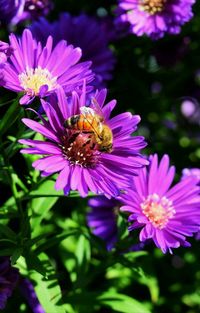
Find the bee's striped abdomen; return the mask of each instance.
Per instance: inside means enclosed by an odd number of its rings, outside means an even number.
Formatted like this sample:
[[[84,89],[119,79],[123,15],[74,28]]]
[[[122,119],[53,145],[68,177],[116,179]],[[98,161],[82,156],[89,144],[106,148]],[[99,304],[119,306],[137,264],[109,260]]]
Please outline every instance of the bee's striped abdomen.
[[[80,115],[75,115],[71,117],[66,120],[65,119],[64,126],[65,127],[69,129],[72,129],[76,127],[78,122],[80,118]]]

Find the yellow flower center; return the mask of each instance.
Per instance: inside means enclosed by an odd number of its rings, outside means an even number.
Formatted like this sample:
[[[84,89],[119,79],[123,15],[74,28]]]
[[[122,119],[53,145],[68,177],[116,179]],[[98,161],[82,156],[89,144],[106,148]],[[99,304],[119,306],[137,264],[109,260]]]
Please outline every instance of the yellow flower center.
[[[151,15],[153,15],[155,14],[163,11],[167,0],[139,0],[139,7],[141,11],[143,11],[147,12]]]
[[[53,77],[51,73],[46,69],[41,69],[43,68],[39,67],[34,69],[32,68],[27,68],[25,72],[21,73],[18,77],[19,77],[20,84],[22,88],[26,91],[26,93],[32,96],[36,96],[39,94],[40,88],[41,86],[46,85],[48,86],[48,91],[50,91],[56,88],[57,84],[57,77]]]
[[[161,198],[158,194],[154,193],[154,194],[148,196],[141,205],[141,208],[143,213],[153,225],[153,226],[157,228],[162,229],[166,226],[169,220],[173,217],[176,212],[173,206],[171,201],[165,197]]]

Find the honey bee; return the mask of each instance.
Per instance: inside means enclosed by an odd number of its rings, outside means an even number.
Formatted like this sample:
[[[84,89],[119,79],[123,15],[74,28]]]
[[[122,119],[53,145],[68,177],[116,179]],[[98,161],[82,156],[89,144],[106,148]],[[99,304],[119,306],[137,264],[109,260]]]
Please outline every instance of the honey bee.
[[[104,124],[104,119],[99,106],[96,100],[94,99],[93,98],[93,103],[95,107],[95,109],[88,107],[84,106],[80,108],[80,110],[81,114],[71,116],[71,117],[66,120],[65,119],[64,126],[65,128],[73,130],[78,131],[78,133],[82,133],[91,134],[90,139],[91,137],[91,142],[95,141],[98,146],[98,150],[102,152],[108,153],[112,152],[113,142],[113,135],[111,130],[108,125]]]

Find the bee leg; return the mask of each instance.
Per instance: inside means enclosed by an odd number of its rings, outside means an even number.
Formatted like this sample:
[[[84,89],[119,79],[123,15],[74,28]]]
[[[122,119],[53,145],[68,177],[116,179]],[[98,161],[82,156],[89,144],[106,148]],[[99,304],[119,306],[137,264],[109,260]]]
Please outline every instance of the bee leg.
[[[90,138],[81,146],[84,147],[90,143],[91,142],[91,138]]]
[[[96,144],[95,145],[94,141],[90,147],[92,151],[95,147],[96,145]]]
[[[93,134],[95,132],[91,131],[87,130],[89,131],[83,130],[82,133],[87,134]]]

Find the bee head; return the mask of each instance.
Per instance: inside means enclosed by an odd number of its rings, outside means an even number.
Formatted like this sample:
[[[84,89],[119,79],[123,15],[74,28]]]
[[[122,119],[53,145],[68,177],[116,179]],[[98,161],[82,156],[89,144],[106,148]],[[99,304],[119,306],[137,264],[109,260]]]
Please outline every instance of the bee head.
[[[109,145],[105,145],[104,147],[104,145],[100,146],[99,151],[107,153],[111,153],[112,151],[113,145],[111,142]]]

